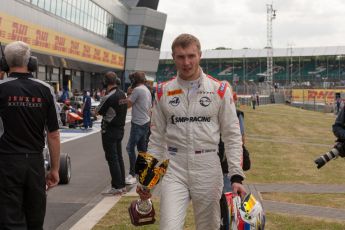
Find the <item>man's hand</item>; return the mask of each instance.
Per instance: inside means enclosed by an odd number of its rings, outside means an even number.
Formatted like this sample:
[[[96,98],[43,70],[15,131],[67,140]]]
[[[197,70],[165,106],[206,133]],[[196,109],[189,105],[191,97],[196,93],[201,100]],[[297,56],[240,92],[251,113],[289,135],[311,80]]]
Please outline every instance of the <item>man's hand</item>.
[[[140,186],[137,186],[136,191],[138,193],[141,200],[146,200],[151,198],[152,196],[152,195],[149,190],[145,190],[141,188],[143,187]]]
[[[238,194],[242,197],[246,195],[247,192],[246,191],[243,185],[239,183],[234,182],[232,185],[232,189],[233,193]]]
[[[51,188],[56,186],[59,182],[59,172],[56,170],[52,170],[50,171],[49,171],[46,177],[46,181],[47,189],[48,190]]]

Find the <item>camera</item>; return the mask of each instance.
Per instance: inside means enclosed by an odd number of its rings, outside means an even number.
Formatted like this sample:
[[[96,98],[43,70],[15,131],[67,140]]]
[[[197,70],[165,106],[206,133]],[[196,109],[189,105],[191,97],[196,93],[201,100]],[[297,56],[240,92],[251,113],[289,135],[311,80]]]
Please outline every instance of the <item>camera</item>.
[[[328,152],[316,159],[314,161],[317,166],[318,170],[319,169],[325,165],[325,164],[331,160],[336,158],[339,156],[343,157],[345,156],[344,147],[345,142],[336,142],[336,143],[332,149]]]

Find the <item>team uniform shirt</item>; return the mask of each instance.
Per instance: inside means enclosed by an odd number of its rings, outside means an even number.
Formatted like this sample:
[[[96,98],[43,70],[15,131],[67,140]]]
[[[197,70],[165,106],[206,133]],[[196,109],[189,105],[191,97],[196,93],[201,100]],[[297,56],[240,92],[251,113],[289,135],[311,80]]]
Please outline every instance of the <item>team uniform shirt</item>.
[[[217,154],[219,141],[221,132],[225,145],[225,153],[228,160],[230,176],[245,178],[241,167],[242,155],[242,139],[231,90],[227,82],[221,82],[205,74],[201,71],[199,79],[192,81],[185,81],[178,77],[168,82],[158,85],[156,92],[156,98],[151,119],[151,135],[147,151],[159,159],[169,158],[169,165],[166,174],[163,179],[161,189],[161,227],[165,229],[183,229],[183,223],[184,215],[189,203],[189,199],[192,199],[195,212],[197,229],[218,229],[220,222],[220,212],[219,203],[223,186],[223,177],[219,158]]]
[[[107,129],[112,127],[123,128],[125,125],[127,110],[127,103],[125,93],[121,90],[117,88],[114,87],[109,91],[107,95],[106,95],[102,98],[100,103],[96,109],[96,112],[103,116],[102,123],[102,130],[105,132]]]
[[[8,78],[0,82],[0,154],[41,154],[45,144],[45,131],[52,132],[59,129],[59,115],[54,92],[52,87],[48,84],[40,80],[36,79],[29,73],[11,73]]]

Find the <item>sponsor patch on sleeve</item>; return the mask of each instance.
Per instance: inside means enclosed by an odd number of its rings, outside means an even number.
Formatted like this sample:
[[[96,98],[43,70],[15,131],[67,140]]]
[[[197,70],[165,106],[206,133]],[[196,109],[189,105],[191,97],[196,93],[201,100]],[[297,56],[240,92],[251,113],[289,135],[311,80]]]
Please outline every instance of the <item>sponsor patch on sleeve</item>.
[[[223,81],[220,85],[217,92],[219,96],[223,99],[224,96],[227,88],[228,87],[228,83]]]
[[[157,90],[156,88],[157,96],[158,101],[159,101],[163,94],[163,83],[161,83],[157,85]]]

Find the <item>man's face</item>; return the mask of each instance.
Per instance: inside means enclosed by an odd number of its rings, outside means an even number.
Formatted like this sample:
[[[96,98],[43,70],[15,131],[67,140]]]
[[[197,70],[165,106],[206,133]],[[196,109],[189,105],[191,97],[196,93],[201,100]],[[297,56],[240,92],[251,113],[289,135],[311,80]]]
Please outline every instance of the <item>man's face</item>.
[[[195,44],[192,44],[187,47],[183,48],[180,46],[175,47],[173,51],[173,58],[178,72],[180,77],[185,80],[194,80],[198,78],[200,73],[199,70],[199,65],[201,56],[201,52],[200,52]]]

